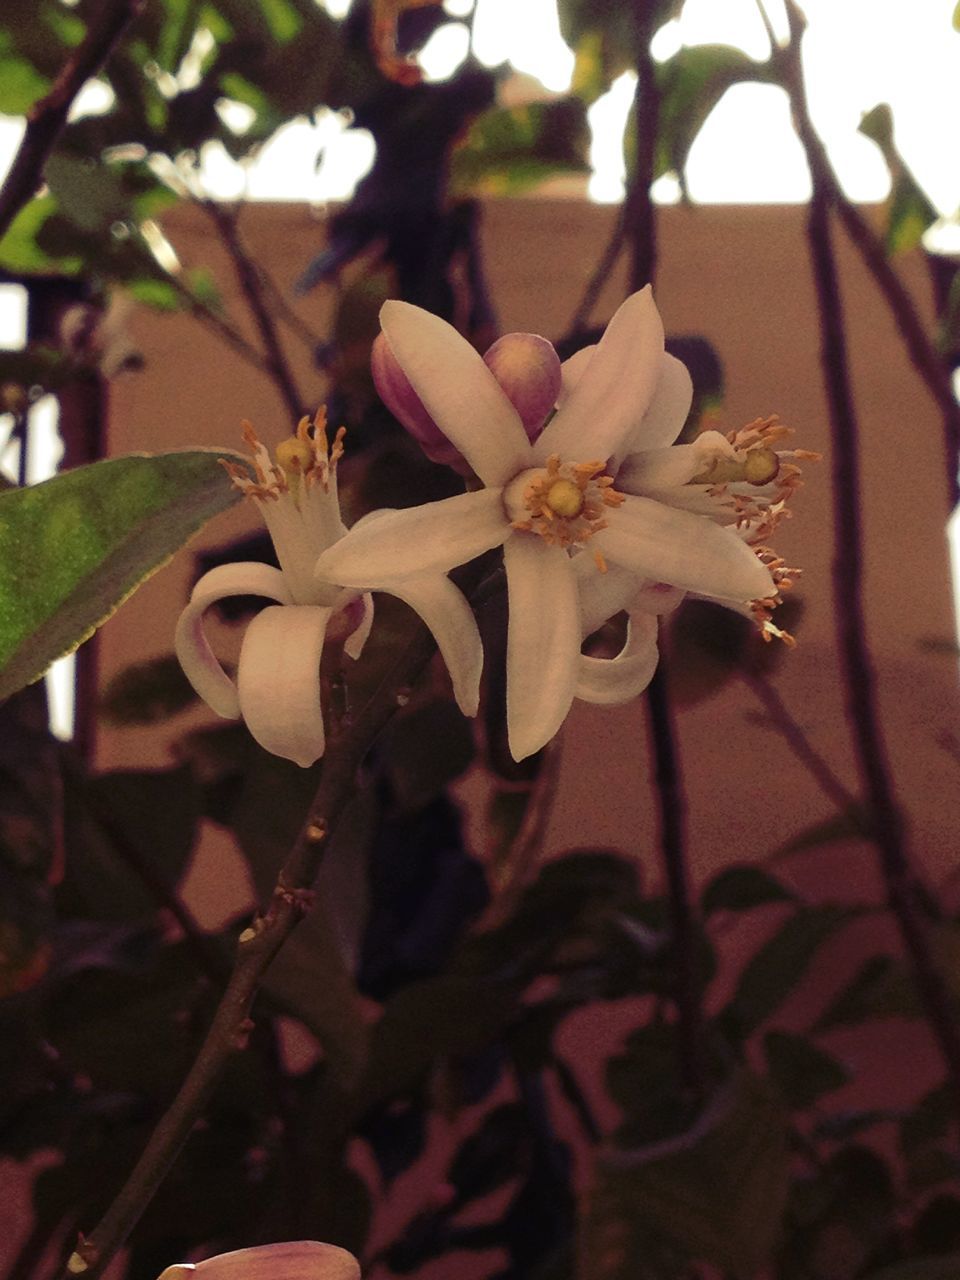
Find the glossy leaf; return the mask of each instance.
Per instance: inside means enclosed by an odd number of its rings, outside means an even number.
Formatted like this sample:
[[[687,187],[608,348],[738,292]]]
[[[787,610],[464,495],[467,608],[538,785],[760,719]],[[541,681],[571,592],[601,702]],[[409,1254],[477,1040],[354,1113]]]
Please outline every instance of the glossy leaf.
[[[589,135],[583,103],[573,97],[550,102],[538,102],[512,107],[495,107],[480,116],[454,151],[451,160],[450,182],[452,194],[516,195],[559,173],[588,173],[587,158]]]
[[[0,493],[0,697],[5,697],[38,678],[55,659],[76,649],[149,576],[164,563],[208,520],[231,505],[240,496],[219,464],[217,451],[196,450],[179,453],[131,456],[78,468],[33,487]]]

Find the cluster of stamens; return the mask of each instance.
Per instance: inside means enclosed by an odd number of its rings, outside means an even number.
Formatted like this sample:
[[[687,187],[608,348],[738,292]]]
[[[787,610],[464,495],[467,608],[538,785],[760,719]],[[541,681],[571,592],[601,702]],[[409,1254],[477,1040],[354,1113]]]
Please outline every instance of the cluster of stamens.
[[[819,461],[820,455],[807,450],[774,448],[780,441],[793,434],[792,429],[781,424],[777,416],[773,415],[728,433],[726,439],[733,449],[735,456],[717,456],[693,479],[692,483],[707,484],[709,495],[730,510],[732,521],[752,544],[766,541],[781,521],[789,515],[788,503],[802,483],[800,461]]]
[[[251,423],[245,420],[242,424],[243,439],[251,450],[250,464],[254,472],[253,478],[243,466],[225,459],[220,459],[232,479],[245,495],[261,502],[278,500],[283,494],[291,493],[296,502],[302,486],[320,485],[326,493],[344,450],[345,427],[340,427],[335,434],[332,445],[328,442],[326,408],[321,405],[312,421],[305,415],[299,422],[296,432],[278,444],[272,459],[267,448],[260,442]]]
[[[537,533],[547,544],[566,548],[584,545],[594,534],[606,527],[605,509],[620,507],[626,496],[613,489],[614,479],[604,473],[604,464],[601,460],[573,464],[562,463],[558,455],[551,455],[547,460],[545,469],[534,474],[522,491],[522,507],[528,514],[511,522],[515,530]],[[593,554],[599,570],[604,573],[607,566],[598,550]]]
[[[775,589],[773,594],[763,599],[752,601],[750,605],[751,613],[764,641],[769,642],[774,639],[779,639],[789,647],[795,647],[797,641],[790,633],[776,625],[772,620],[772,613],[783,601],[783,592],[791,590],[795,582],[801,575],[801,570],[787,566],[784,560],[768,547],[761,546],[755,548],[756,554],[769,571],[774,582]]]

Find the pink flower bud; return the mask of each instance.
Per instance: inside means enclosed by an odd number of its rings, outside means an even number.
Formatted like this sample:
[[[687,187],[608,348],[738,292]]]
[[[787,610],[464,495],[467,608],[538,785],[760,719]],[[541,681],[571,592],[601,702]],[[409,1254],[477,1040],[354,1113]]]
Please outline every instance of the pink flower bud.
[[[429,414],[400,365],[385,335],[381,332],[375,340],[371,352],[371,371],[377,391],[384,404],[420,445],[426,456],[435,462],[452,467],[464,474],[469,473],[469,467]]]
[[[162,1273],[160,1280],[360,1280],[360,1268],[355,1258],[345,1250],[336,1246],[312,1241],[297,1241],[252,1247],[214,1256],[195,1264],[175,1264]]]
[[[531,441],[535,440],[542,430],[547,416],[556,406],[561,384],[561,364],[556,352],[551,344],[539,335],[528,333],[510,333],[502,337],[492,345],[483,357],[485,362],[517,411]]]

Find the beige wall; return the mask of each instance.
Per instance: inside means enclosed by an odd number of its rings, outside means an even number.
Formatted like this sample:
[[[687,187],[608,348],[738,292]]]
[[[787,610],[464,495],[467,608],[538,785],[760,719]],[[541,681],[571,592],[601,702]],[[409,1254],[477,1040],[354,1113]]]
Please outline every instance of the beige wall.
[[[726,375],[725,427],[737,426],[771,411],[797,427],[801,445],[824,451],[777,542],[789,563],[802,566],[806,612],[799,646],[782,665],[778,686],[812,740],[850,787],[856,786],[833,640],[829,438],[818,367],[818,334],[805,248],[803,208],[663,208],[657,298],[669,333],[706,335],[722,357]],[[957,721],[957,663],[926,643],[953,637],[953,618],[944,530],[946,489],[938,414],[910,368],[884,305],[850,248],[841,242],[842,281],[851,335],[853,371],[863,436],[864,520],[867,537],[867,617],[892,763],[911,822],[912,847],[939,878],[956,863],[960,772],[937,738]],[[732,859],[758,859],[799,829],[831,813],[831,805],[796,764],[778,735],[757,720],[758,705],[737,685],[680,715],[692,863],[698,879]],[[111,389],[109,435],[112,453],[236,442],[239,418],[250,417],[267,437],[284,415],[272,388],[193,321],[140,311],[134,325],[147,362],[145,373],[119,378]],[[613,223],[614,210],[571,200],[490,203],[483,218],[489,279],[503,329],[532,329],[554,338],[563,334]],[[634,848],[650,867],[655,828],[642,703],[613,710],[578,705],[566,726],[558,802],[547,832],[550,851],[588,842]],[[105,678],[129,662],[169,651],[175,617],[189,588],[190,555],[183,555],[154,578],[102,631],[101,666]],[[315,250],[322,231],[305,208],[256,206],[244,213],[249,242],[282,287],[289,287]],[[791,865],[814,895],[871,886],[871,858],[848,842]],[[185,263],[210,267],[234,310],[229,269],[192,214],[172,218],[169,233]],[[105,766],[164,759],[162,741],[129,729],[102,733],[98,760]],[[251,514],[239,509],[214,524],[202,538],[218,544],[248,525]],[[912,257],[897,264],[925,308],[928,302],[923,264]],[[607,318],[622,295],[622,279],[613,277],[596,309],[597,321]],[[322,328],[329,301],[317,292],[298,305],[311,322]],[[321,400],[325,389],[303,358],[301,384]]]

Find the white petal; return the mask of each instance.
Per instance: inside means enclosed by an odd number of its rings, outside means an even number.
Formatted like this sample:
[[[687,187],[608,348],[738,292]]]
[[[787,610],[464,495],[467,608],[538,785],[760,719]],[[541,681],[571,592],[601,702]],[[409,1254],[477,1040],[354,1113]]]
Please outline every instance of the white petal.
[[[659,373],[653,397],[639,424],[627,439],[625,451],[652,449],[672,444],[682,429],[690,412],[693,396],[693,385],[687,368],[680,360],[665,351],[660,358]]]
[[[481,640],[474,616],[464,596],[455,585],[441,574],[414,576],[392,582],[388,589],[413,608],[432,632],[451,677],[455,696],[461,711],[468,716],[476,716],[479,702],[479,687],[483,658]]]
[[[368,591],[362,595],[362,615],[359,623],[344,642],[344,651],[352,660],[357,660],[361,655],[372,628],[374,617],[374,605],[372,597]]]
[[[394,355],[432,418],[486,484],[501,485],[530,463],[530,446],[520,418],[477,351],[446,321],[408,303],[388,300],[380,311],[381,324]]]
[[[631,700],[646,688],[652,678],[658,662],[657,636],[658,624],[655,616],[641,612],[631,613],[627,641],[621,653],[612,659],[593,658],[581,654],[575,696],[582,700],[605,705],[613,705]]]
[[[629,454],[616,473],[616,487],[620,491],[643,496],[688,484],[700,469],[703,459],[702,451],[692,444],[650,449]]]
[[[692,515],[646,498],[628,496],[623,505],[610,514],[608,527],[595,535],[595,543],[607,560],[631,570],[650,582],[662,582],[691,591],[742,601],[763,598],[773,593],[773,582],[769,572],[750,548],[732,530],[718,526],[701,516]]]
[[[558,400],[558,407],[562,407],[583,375],[596,349],[596,344],[592,344],[581,349],[561,364],[561,388]]]
[[[582,634],[585,637],[593,633],[609,619],[627,607],[643,584],[643,580],[630,570],[611,564],[607,566],[606,572],[601,572],[597,566],[589,546],[585,550],[577,554],[572,561],[577,584]]]
[[[243,1249],[215,1256],[195,1264],[183,1264],[167,1269],[159,1279],[180,1280],[192,1275],[197,1280],[360,1280],[360,1267],[354,1256],[340,1247],[314,1241],[298,1241],[272,1244]]]
[[[203,628],[203,614],[210,605],[221,599],[245,595],[263,596],[283,604],[290,602],[289,591],[280,570],[254,561],[219,566],[202,576],[193,589],[189,603],[180,615],[175,632],[175,650],[185,674],[199,696],[218,714],[225,718],[236,719],[240,714],[236,686],[213,654]]]
[[[573,567],[565,550],[548,545],[536,535],[519,533],[505,544],[504,557],[507,577],[509,617],[507,643],[507,725],[511,753],[518,762],[541,748],[556,734],[567,714],[573,698],[581,643],[580,618]]]
[[[605,460],[620,452],[628,436],[641,420],[655,393],[664,346],[663,328],[649,286],[625,301],[611,320],[570,397],[542,434],[534,448],[540,462],[555,452],[568,461]]]
[[[445,572],[502,543],[511,532],[499,489],[485,489],[412,508],[388,512],[360,523],[318,559],[316,573],[325,580],[357,588],[377,588],[398,578],[425,572]]]
[[[318,606],[294,606],[264,608],[250,623],[242,643],[237,680],[241,713],[253,737],[268,751],[307,768],[323,755],[325,742],[320,690],[319,667],[327,625],[333,609]]]

